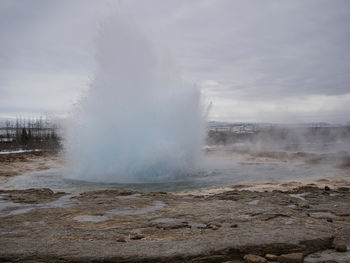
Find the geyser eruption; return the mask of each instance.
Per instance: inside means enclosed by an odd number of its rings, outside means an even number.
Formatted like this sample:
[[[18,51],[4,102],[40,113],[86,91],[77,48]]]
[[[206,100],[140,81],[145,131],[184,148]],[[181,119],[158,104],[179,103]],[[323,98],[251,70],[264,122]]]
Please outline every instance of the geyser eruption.
[[[199,91],[191,85],[185,85],[167,60],[162,58],[155,50],[149,40],[134,26],[121,17],[113,16],[101,26],[97,40],[97,67],[94,78],[91,82],[87,96],[82,99],[69,126],[66,144],[66,150],[71,169],[67,176],[74,179],[99,182],[126,182],[163,181],[187,174],[195,167],[202,140],[203,116]]]

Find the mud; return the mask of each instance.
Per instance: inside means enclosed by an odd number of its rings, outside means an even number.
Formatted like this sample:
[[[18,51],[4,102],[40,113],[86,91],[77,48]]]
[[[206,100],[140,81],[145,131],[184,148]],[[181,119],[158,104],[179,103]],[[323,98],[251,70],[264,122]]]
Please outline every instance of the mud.
[[[262,256],[269,254],[277,255],[301,252],[307,262],[321,262],[323,258],[338,257],[340,261],[349,256],[349,252],[335,252],[334,247],[336,242],[341,242],[350,248],[350,188],[331,189],[327,190],[310,186],[304,186],[285,191],[278,190],[262,192],[232,189],[221,193],[206,195],[198,195],[162,193],[144,193],[127,190],[107,190],[86,192],[79,194],[55,193],[48,189],[12,190],[0,190],[0,249],[0,262],[7,262],[243,262],[244,255],[251,254]]]

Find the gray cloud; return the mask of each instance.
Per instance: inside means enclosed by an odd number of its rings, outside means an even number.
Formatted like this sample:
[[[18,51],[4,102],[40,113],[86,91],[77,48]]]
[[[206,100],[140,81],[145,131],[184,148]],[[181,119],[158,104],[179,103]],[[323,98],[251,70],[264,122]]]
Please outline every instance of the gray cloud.
[[[11,115],[18,111],[30,113],[43,108],[53,112],[66,112],[86,87],[94,67],[94,38],[100,21],[107,15],[114,12],[128,12],[131,19],[136,20],[151,37],[155,45],[170,52],[185,79],[200,86],[207,101],[213,101],[211,119],[242,121],[283,121],[284,116],[293,116],[293,121],[348,121],[350,97],[350,2],[346,0],[292,0],[246,1],[214,0],[192,1],[166,1],[162,0],[148,1],[133,0],[125,1],[13,1],[1,0],[0,5],[0,69],[1,115]]]

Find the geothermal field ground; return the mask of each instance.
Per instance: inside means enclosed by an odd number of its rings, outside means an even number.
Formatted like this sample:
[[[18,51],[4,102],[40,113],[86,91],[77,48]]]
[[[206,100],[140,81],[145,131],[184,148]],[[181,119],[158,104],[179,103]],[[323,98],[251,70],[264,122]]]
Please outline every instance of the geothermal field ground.
[[[322,146],[323,152],[315,151],[316,144],[303,146],[305,151],[297,151],[289,146],[270,151],[261,143],[257,149],[250,142],[226,145],[211,145],[203,148],[201,158],[202,166],[185,177],[167,182],[127,183],[129,184],[90,182],[66,178],[67,156],[58,151],[1,152],[0,157],[0,230],[0,262],[268,262],[349,262],[350,228],[350,194],[349,155],[343,151],[329,152],[330,144]]]
[[[350,1],[339,0],[247,1],[142,1],[110,0],[40,1],[0,0],[0,263],[110,263],[114,262],[213,263],[350,263],[350,77],[349,22]]]

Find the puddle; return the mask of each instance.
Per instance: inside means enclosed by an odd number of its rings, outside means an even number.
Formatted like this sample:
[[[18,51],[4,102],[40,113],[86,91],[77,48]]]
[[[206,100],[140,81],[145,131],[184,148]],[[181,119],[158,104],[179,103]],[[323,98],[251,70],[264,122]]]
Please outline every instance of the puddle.
[[[33,209],[32,207],[28,207],[29,205],[27,204],[15,203],[11,201],[5,200],[0,200],[0,217],[5,217],[13,215],[17,215],[24,214],[32,210]]]
[[[254,200],[246,203],[249,205],[257,205],[258,204],[260,200]]]
[[[303,197],[309,194],[307,191],[306,193],[296,194],[289,194],[290,198],[291,197],[297,198],[301,200],[305,201],[307,200]]]
[[[207,228],[207,225],[202,223],[191,222],[187,224],[192,228],[196,228],[203,229]]]
[[[330,212],[313,212],[309,213],[310,216],[314,218],[336,218],[338,217],[334,214]]]
[[[71,198],[76,196],[79,194],[70,194],[62,196],[56,200],[50,202],[44,203],[34,204],[16,203],[11,201],[5,200],[0,200],[0,217],[5,217],[14,215],[18,215],[27,213],[31,211],[35,208],[68,208],[74,205],[75,200],[71,200]],[[0,197],[4,197],[6,195],[1,195]]]
[[[137,198],[141,196],[141,194],[137,193],[134,194],[122,196],[117,196],[118,199],[130,199]]]
[[[27,213],[33,209],[33,207],[27,207],[30,205],[25,204],[15,203],[11,201],[4,200],[0,200],[0,217],[5,217],[14,215],[18,215]]]
[[[241,214],[237,216],[239,219],[243,219],[244,220],[253,218],[249,215],[245,214]]]
[[[1,211],[7,208],[17,207],[22,206],[27,206],[24,204],[14,203],[14,202],[6,200],[0,200],[0,211]]]
[[[294,223],[294,220],[290,219],[286,221],[285,222],[286,225],[290,225]]]
[[[218,200],[218,202],[223,203],[233,204],[237,202],[233,200]]]
[[[18,215],[27,213],[35,208],[31,207],[28,207],[30,208],[22,208],[14,210],[12,210],[6,213],[6,215],[2,215],[2,213],[0,216],[6,217],[7,216]]]
[[[37,207],[42,208],[69,208],[73,206],[76,201],[77,200],[72,200],[70,199],[79,195],[77,194],[69,194],[67,195],[61,196],[61,197],[53,201],[45,203],[39,204],[38,203]]]
[[[231,227],[233,224],[232,223],[224,222],[223,223],[219,223],[220,226],[223,227]]]
[[[149,222],[156,223],[180,223],[186,221],[181,219],[175,218],[156,218],[158,219],[154,219]]]
[[[95,215],[81,215],[73,218],[73,220],[81,222],[91,222],[96,223],[103,222],[108,220],[108,218],[107,216]]]
[[[163,202],[159,201],[154,201],[152,206],[148,206],[143,208],[135,208],[128,206],[121,208],[113,209],[108,211],[107,213],[115,215],[136,215],[148,213],[163,209],[165,206],[165,204]]]

